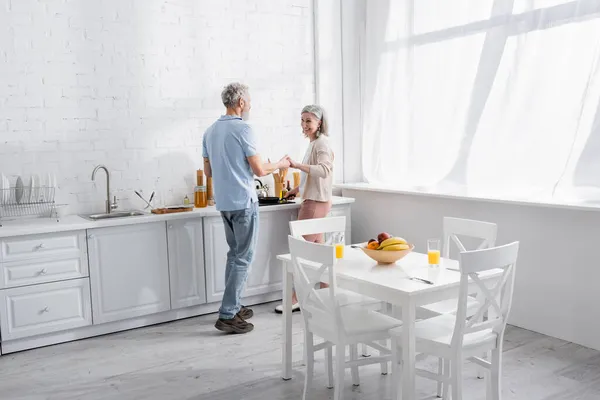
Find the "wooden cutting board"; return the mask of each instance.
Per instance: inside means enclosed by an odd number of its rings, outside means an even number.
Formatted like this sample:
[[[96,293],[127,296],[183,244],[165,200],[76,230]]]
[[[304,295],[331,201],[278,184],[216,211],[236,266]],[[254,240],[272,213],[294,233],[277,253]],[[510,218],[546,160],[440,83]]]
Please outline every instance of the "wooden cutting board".
[[[165,208],[162,208],[152,209],[151,213],[158,214],[166,214],[173,213],[186,212],[193,211],[195,207],[169,207]]]

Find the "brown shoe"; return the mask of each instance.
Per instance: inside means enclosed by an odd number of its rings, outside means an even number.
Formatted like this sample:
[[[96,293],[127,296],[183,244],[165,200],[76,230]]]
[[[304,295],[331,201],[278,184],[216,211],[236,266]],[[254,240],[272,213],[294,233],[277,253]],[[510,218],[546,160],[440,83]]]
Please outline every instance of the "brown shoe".
[[[242,319],[247,320],[253,317],[253,310],[244,306],[243,305],[238,313],[238,314]]]
[[[253,331],[254,325],[245,321],[240,317],[238,312],[232,319],[223,319],[219,318],[215,324],[215,328],[226,333],[239,334],[247,333]]]

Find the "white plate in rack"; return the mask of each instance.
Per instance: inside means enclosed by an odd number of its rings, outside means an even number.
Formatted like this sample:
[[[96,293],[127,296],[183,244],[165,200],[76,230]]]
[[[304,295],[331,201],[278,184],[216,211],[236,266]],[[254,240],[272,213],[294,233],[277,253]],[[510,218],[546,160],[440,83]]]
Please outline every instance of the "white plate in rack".
[[[3,174],[1,174],[0,179],[0,200],[2,204],[8,204],[10,200],[10,183],[7,177]]]
[[[40,182],[38,176],[34,174],[33,173],[30,177],[29,184],[29,203],[37,203],[39,200],[39,192]]]

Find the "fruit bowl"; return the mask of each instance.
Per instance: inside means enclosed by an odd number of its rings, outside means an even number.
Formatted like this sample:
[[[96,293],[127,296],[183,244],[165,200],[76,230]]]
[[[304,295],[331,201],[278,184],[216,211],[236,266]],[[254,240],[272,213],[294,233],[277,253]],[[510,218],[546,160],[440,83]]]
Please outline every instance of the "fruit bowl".
[[[414,249],[414,245],[410,244],[410,248],[406,250],[392,251],[375,250],[366,248],[367,247],[361,247],[361,250],[369,257],[380,264],[391,264],[395,263],[410,253]]]

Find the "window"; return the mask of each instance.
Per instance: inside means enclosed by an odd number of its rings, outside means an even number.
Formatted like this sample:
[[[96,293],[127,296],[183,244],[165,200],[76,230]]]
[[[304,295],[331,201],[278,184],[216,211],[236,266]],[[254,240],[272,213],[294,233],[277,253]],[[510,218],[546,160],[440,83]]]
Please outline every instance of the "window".
[[[426,187],[430,190],[499,198],[582,199],[600,199],[600,65],[600,2],[553,0],[390,0],[386,10],[383,2],[367,2],[365,69],[363,73],[363,172],[368,181],[401,187]]]

